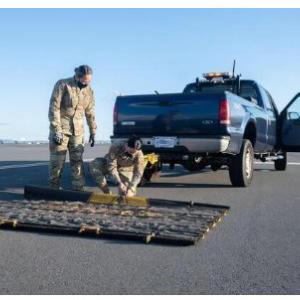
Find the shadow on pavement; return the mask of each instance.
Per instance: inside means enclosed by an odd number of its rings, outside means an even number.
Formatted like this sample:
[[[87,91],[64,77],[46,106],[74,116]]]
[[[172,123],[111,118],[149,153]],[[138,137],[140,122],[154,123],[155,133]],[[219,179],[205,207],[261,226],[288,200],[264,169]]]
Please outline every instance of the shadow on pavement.
[[[232,185],[230,184],[204,184],[198,183],[200,184],[190,183],[181,183],[175,182],[177,183],[167,182],[157,182],[153,183],[148,183],[143,186],[143,187],[156,188],[232,188]]]
[[[75,239],[73,238],[84,240],[94,241],[101,244],[99,246],[104,243],[107,244],[120,246],[124,245],[128,245],[154,247],[159,247],[170,248],[179,247],[181,248],[191,246],[189,245],[179,245],[175,243],[159,242],[154,242],[146,243],[145,241],[136,239],[129,239],[117,237],[110,237],[92,236],[82,235],[74,233],[64,233],[50,232],[35,230],[25,230],[20,229],[16,230],[11,228],[7,229],[0,229],[2,230],[14,232],[22,232],[23,235],[32,235],[32,234],[41,236],[46,237],[64,240],[69,239]]]
[[[48,161],[2,161],[0,166],[24,165],[28,164],[41,163],[45,163],[45,165],[41,165],[26,167],[21,167],[6,169],[0,169],[0,200],[11,200],[23,198],[23,190],[25,185],[29,185],[48,186]],[[67,162],[65,165],[63,174],[61,180],[61,186],[65,189],[72,189],[71,180],[71,175],[70,164]],[[88,172],[88,167],[86,163],[84,163],[86,179],[86,187],[97,187]]]
[[[23,194],[19,193],[9,192],[4,192],[0,191],[0,200],[18,200],[23,199]]]
[[[162,173],[160,177],[166,178],[170,178],[181,177],[189,175],[193,175],[206,173],[213,172],[211,169],[203,169],[199,171],[188,171],[183,168],[179,168],[175,170],[175,173],[174,170],[171,170],[165,169],[162,171],[166,173]]]
[[[113,238],[113,237],[90,236],[71,233],[44,232],[36,230],[28,231],[30,230],[23,230],[5,229],[1,229],[4,230],[17,232],[21,232],[25,235],[33,235],[31,234],[47,237],[52,237],[56,239],[60,239],[64,240],[67,239],[74,239],[74,238],[78,239],[94,241],[98,243],[103,243],[113,245],[145,245],[148,247],[150,246],[155,247],[159,247],[164,246],[164,248],[169,247],[182,247],[182,245],[172,244],[160,242],[154,242],[146,244],[144,241],[140,240],[121,238],[117,237]]]
[[[256,172],[279,172],[277,170],[273,169],[268,169],[264,168],[266,169],[258,168],[260,169],[256,168],[253,170]]]

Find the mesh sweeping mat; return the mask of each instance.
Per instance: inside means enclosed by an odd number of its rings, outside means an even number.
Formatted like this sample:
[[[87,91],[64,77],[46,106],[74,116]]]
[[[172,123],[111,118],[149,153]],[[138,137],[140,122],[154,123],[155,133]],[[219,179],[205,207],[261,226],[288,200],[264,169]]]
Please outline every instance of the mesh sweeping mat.
[[[205,204],[171,203],[173,205],[163,204],[163,200],[155,200],[155,204],[146,206],[111,205],[72,201],[26,200],[17,200],[15,201],[0,201],[0,229],[32,230],[83,235],[88,235],[103,238],[117,238],[141,240],[147,242],[162,242],[186,245],[195,244],[198,240],[203,239],[206,234],[222,220],[223,216],[227,214],[229,207],[221,206],[212,206]]]

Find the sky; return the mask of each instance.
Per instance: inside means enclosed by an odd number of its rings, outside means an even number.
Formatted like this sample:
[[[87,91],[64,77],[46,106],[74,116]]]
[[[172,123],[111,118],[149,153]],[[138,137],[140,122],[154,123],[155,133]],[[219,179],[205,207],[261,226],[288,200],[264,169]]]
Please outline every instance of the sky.
[[[108,140],[112,133],[112,119],[114,102],[117,95],[142,94],[152,93],[156,90],[162,93],[181,92],[187,83],[194,81],[196,77],[201,77],[203,72],[220,71],[231,71],[233,60],[236,59],[236,71],[242,74],[242,78],[255,80],[270,92],[280,111],[300,89],[300,9],[295,9],[0,9],[0,80],[2,88],[0,96],[0,138],[23,140],[47,140],[49,131],[48,110],[51,93],[56,80],[73,76],[75,67],[84,64],[90,65],[94,72],[93,80],[91,85],[94,90],[96,103],[96,118],[98,125],[97,139]]]

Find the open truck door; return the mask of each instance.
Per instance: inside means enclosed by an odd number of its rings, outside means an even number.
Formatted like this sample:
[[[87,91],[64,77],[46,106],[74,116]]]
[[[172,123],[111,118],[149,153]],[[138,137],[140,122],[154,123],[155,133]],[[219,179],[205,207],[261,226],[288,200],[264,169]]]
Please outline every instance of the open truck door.
[[[280,135],[281,149],[286,152],[300,152],[300,93],[298,93],[289,103],[280,114]]]

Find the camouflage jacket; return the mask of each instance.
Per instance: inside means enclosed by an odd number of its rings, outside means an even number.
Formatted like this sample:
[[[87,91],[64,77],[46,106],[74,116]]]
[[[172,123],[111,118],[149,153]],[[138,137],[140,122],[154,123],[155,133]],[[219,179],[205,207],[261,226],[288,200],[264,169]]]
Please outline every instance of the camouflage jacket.
[[[126,156],[124,149],[124,144],[118,145],[111,145],[109,152],[105,157],[107,161],[107,168],[109,173],[118,184],[121,182],[120,175],[119,177],[119,172],[124,173],[133,173],[133,175],[129,187],[135,189],[140,181],[143,175],[144,169],[144,158],[143,153],[140,149],[131,157]]]
[[[78,136],[84,134],[83,117],[85,114],[90,131],[91,134],[95,134],[97,127],[95,119],[95,110],[94,108],[95,104],[93,91],[90,86],[80,89],[77,85],[74,78],[71,78],[60,80],[55,84],[50,101],[49,111],[48,115],[50,123],[50,132],[60,132],[66,134]]]

